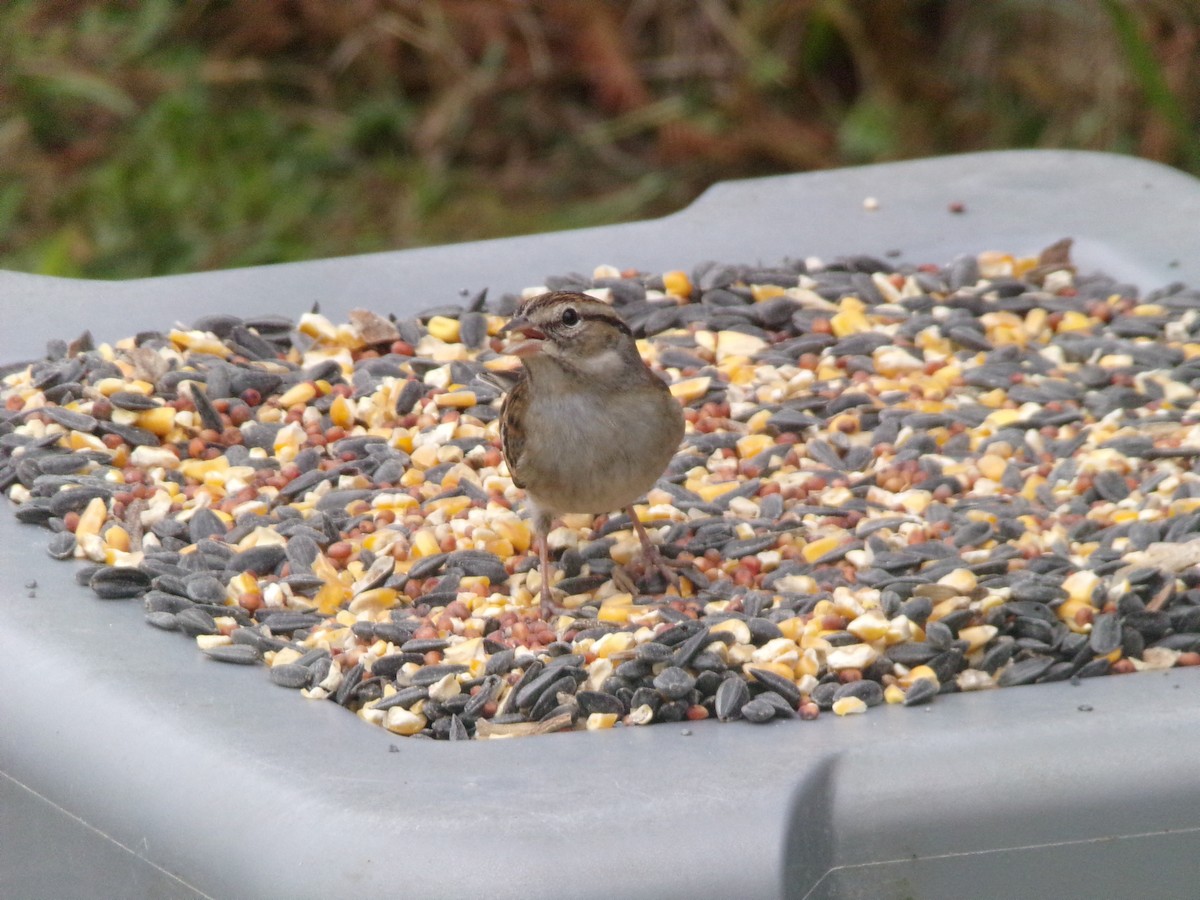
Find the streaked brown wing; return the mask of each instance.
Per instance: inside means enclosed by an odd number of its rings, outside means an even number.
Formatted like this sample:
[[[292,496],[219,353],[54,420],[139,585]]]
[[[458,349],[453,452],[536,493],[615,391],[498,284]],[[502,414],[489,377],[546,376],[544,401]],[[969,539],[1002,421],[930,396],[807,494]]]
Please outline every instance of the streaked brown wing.
[[[515,419],[519,420],[524,418],[523,413],[529,402],[528,391],[528,379],[523,375],[505,396],[502,406],[500,418],[500,432],[503,454],[514,484],[520,488],[526,487],[519,477],[518,464],[522,454],[525,440],[523,429],[509,427],[510,420]]]
[[[512,370],[491,371],[485,370],[476,376],[479,380],[505,393],[509,392],[523,376],[523,369],[519,368]]]

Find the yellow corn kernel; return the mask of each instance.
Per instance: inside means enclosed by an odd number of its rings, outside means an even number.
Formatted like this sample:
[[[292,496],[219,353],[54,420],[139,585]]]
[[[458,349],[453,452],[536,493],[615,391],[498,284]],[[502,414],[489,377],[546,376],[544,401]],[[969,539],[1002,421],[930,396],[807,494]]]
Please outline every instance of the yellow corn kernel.
[[[634,610],[640,611],[642,607],[634,607],[632,594],[622,592],[612,595],[602,600],[599,611],[599,618],[604,621],[612,621],[616,622],[627,621]]]
[[[994,251],[984,251],[979,254],[977,259],[981,275],[985,278],[996,278],[1014,275],[1018,261],[1010,254]]]
[[[295,662],[303,656],[299,650],[293,647],[284,647],[276,651],[267,651],[264,655],[264,659],[267,663],[269,667],[273,667],[290,664]]]
[[[459,342],[460,337],[460,326],[458,320],[442,316],[432,316],[426,326],[429,334],[447,343]]]
[[[774,438],[766,434],[747,434],[736,441],[736,448],[738,456],[743,459],[749,459],[770,448],[775,444]]]
[[[1079,633],[1089,633],[1091,629],[1090,621],[1080,622],[1076,618],[1080,611],[1086,609],[1090,611],[1095,610],[1089,600],[1069,596],[1056,610],[1058,617],[1073,631]]]
[[[1038,488],[1045,483],[1045,477],[1036,474],[1028,477],[1020,493],[1023,498],[1031,501],[1036,500],[1037,495],[1036,493]]]
[[[413,712],[402,707],[391,707],[386,712],[384,718],[384,727],[391,732],[402,735],[412,735],[424,730],[428,720],[421,713]]]
[[[840,338],[870,330],[871,326],[869,320],[861,311],[851,308],[846,308],[831,317],[830,324],[834,335]]]
[[[743,620],[731,618],[722,621],[715,625],[710,629],[710,633],[719,633],[723,632],[731,635],[737,643],[747,644],[751,643],[751,633],[748,625]]]
[[[215,337],[204,332],[196,331],[184,331],[173,329],[168,336],[172,343],[181,348],[189,349],[193,352],[212,355],[222,358],[226,358],[231,355],[231,350],[221,341]]]
[[[786,293],[786,289],[778,285],[764,284],[755,284],[750,287],[751,293],[755,302],[763,302],[777,297],[782,296]]]
[[[701,498],[707,502],[713,502],[719,497],[738,487],[739,482],[735,481],[728,482],[699,484],[693,489]]]
[[[918,680],[925,679],[931,681],[935,684],[941,684],[933,669],[926,665],[919,665],[914,667],[905,675],[899,678],[899,684],[906,689],[914,682]]]
[[[1049,315],[1048,311],[1040,307],[1029,311],[1025,316],[1024,327],[1030,337],[1035,337],[1041,333],[1046,327],[1047,320]]]
[[[799,617],[792,617],[782,621],[777,624],[784,636],[794,641],[799,642],[804,630],[804,621]]]
[[[1065,578],[1061,587],[1068,592],[1069,599],[1088,603],[1090,605],[1095,588],[1100,584],[1100,578],[1094,572],[1087,570],[1080,570]]]
[[[314,598],[317,607],[317,611],[323,615],[331,615],[335,613],[346,599],[349,593],[347,588],[338,582],[327,582],[318,592]]]
[[[646,608],[642,607],[636,607],[632,605],[611,606],[607,607],[602,605],[597,615],[597,620],[600,621],[620,624],[628,623],[635,612],[640,612]]]
[[[388,553],[401,537],[395,530],[388,528],[381,528],[365,536],[362,541],[362,547],[376,554]]]
[[[794,667],[794,675],[798,680],[807,676],[814,678],[820,674],[822,656],[818,650],[811,648],[806,648],[801,651],[799,658]]]
[[[445,518],[449,519],[471,507],[472,502],[469,496],[455,496],[430,501],[424,505],[427,516],[440,510],[444,513]]]
[[[636,641],[633,634],[629,632],[612,632],[598,638],[592,646],[591,651],[597,658],[608,658],[614,654],[631,650]]]
[[[991,391],[981,394],[978,399],[980,405],[993,409],[999,409],[1007,399],[1007,393],[998,388]],[[991,452],[996,453],[1000,452],[996,443],[991,446]]]
[[[719,369],[727,378],[730,383],[739,386],[751,386],[755,379],[755,370],[753,364],[745,357],[737,356],[728,358],[719,364]]]
[[[589,715],[586,721],[585,728],[589,731],[603,730],[612,728],[616,722],[618,717],[616,713],[601,713],[597,712]]]
[[[1020,410],[1014,409],[997,409],[993,413],[989,414],[985,420],[985,424],[997,431],[1022,419],[1023,414]]]
[[[256,577],[248,572],[243,572],[231,578],[227,585],[227,594],[235,603],[246,595],[259,592],[259,585]]]
[[[397,605],[399,592],[392,588],[377,588],[359,593],[349,602],[348,609],[351,613],[358,614],[369,611],[380,611],[390,609]]]
[[[1184,515],[1200,509],[1200,498],[1182,498],[1171,503],[1168,509],[1170,516]]]
[[[113,525],[106,530],[104,534],[105,541],[108,547],[117,551],[126,552],[130,551],[130,536],[124,527],[117,525]]]
[[[439,460],[438,455],[439,448],[435,444],[428,443],[416,448],[411,455],[412,464],[420,468],[425,469],[430,468],[438,464]]]
[[[867,704],[860,698],[851,696],[847,696],[838,700],[833,703],[832,710],[836,715],[841,716],[860,714],[867,712]]]
[[[227,646],[232,644],[232,640],[228,635],[222,634],[200,634],[195,637],[195,642],[199,649],[206,650],[221,646]]]
[[[317,313],[308,312],[301,315],[297,327],[300,332],[319,340],[330,342],[337,340],[337,329],[329,319]]]
[[[839,546],[839,541],[837,537],[829,536],[828,537],[820,538],[806,545],[801,552],[805,560],[810,563],[814,563],[818,559]]]
[[[961,596],[955,596],[939,602],[934,605],[933,609],[928,617],[930,621],[937,621],[952,613],[965,608],[969,605],[969,600]]]
[[[685,404],[693,402],[701,398],[708,392],[711,381],[711,376],[701,376],[682,380],[670,385],[670,392],[675,398]]]
[[[435,405],[441,408],[457,408],[461,409],[470,407],[476,405],[477,400],[475,392],[470,390],[459,390],[440,394],[435,397]]]
[[[960,595],[968,595],[975,591],[978,584],[976,576],[971,570],[964,568],[959,568],[948,573],[939,580],[938,584],[958,591]]]
[[[371,502],[371,506],[376,509],[398,511],[407,510],[419,504],[410,494],[402,492],[390,492],[375,497]]]
[[[902,704],[905,698],[905,691],[897,684],[892,684],[885,687],[884,696],[885,701],[889,704]]]
[[[89,450],[105,452],[111,452],[98,436],[77,431],[73,431],[68,434],[67,442],[70,450]]]
[[[345,429],[351,428],[355,421],[353,411],[350,402],[340,395],[335,397],[330,406],[330,419],[332,423]]]
[[[88,504],[81,515],[75,531],[76,539],[80,540],[86,536],[98,536],[103,523],[107,520],[108,511],[105,501],[99,497],[94,497]]]
[[[767,346],[766,340],[756,336],[737,331],[721,331],[716,334],[715,356],[718,363],[737,358],[749,358]]]
[[[639,541],[632,537],[619,541],[610,548],[609,553],[610,557],[619,565],[629,565],[641,552]]]
[[[768,661],[766,662],[753,662],[748,665],[748,669],[759,669],[769,671],[783,678],[794,681],[795,677],[794,666],[784,662],[778,662]],[[753,676],[753,671],[749,673]]]
[[[987,453],[980,457],[977,463],[980,473],[983,476],[997,482],[1002,478],[1007,468],[1007,462],[999,456],[992,453]]]
[[[166,437],[174,427],[176,410],[168,406],[164,406],[140,412],[137,416],[136,422],[137,426],[153,433],[159,437]]]
[[[690,297],[692,290],[692,286],[689,277],[685,272],[678,270],[674,270],[663,273],[664,290],[667,294],[678,297]]]
[[[111,395],[119,391],[128,391],[132,389],[124,379],[116,377],[108,377],[97,380],[93,385],[94,389],[106,397]]]
[[[967,641],[969,645],[967,652],[972,652],[982,648],[997,634],[998,630],[995,626],[990,625],[966,626],[957,633],[959,638]]]
[[[767,428],[767,424],[773,414],[771,410],[766,409],[762,409],[752,415],[746,422],[746,429],[748,434],[758,434],[762,432]]]
[[[278,402],[281,407],[288,407],[307,404],[317,396],[317,389],[315,385],[309,382],[301,382],[294,385],[278,397]]]
[[[856,618],[847,625],[846,630],[858,637],[861,641],[870,642],[882,639],[888,634],[890,623],[884,614],[879,610],[869,610]]]
[[[434,555],[441,552],[441,548],[431,529],[423,528],[417,531],[412,540],[411,555],[420,558]]]
[[[523,551],[518,551],[509,539],[502,538],[498,538],[486,541],[481,549],[487,550],[502,559],[505,559]]]
[[[1095,323],[1085,314],[1075,310],[1070,310],[1062,314],[1062,318],[1057,328],[1058,332],[1074,331],[1086,329],[1090,327]]]
[[[915,357],[904,349],[890,346],[876,348],[873,354],[876,370],[879,374],[889,378],[896,378],[919,370],[924,367],[924,361]]]

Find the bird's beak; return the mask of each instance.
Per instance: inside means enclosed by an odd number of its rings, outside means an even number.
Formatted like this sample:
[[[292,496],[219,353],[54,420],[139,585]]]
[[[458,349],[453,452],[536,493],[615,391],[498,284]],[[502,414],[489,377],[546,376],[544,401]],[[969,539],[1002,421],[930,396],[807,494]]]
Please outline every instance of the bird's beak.
[[[512,318],[500,331],[499,335],[505,336],[516,334],[523,336],[527,339],[506,348],[506,353],[520,357],[531,356],[541,352],[546,336],[541,330],[533,326],[529,320],[522,316]]]

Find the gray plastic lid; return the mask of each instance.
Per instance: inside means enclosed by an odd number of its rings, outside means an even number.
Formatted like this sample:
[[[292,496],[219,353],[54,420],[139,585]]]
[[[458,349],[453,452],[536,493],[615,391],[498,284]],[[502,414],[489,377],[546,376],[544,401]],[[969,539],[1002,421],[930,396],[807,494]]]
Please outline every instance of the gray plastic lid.
[[[369,896],[926,898],[931,897],[1195,897],[1200,890],[1200,788],[1193,749],[1200,734],[1197,672],[1176,670],[946,697],[923,709],[880,707],[863,716],[769,725],[699,723],[471,743],[405,740],[364,724],[331,703],[306,702],[252,671],[208,661],[189,641],[146,628],[138,602],[100,601],[73,581],[73,568],[45,556],[46,532],[18,524],[7,510],[0,517],[0,898]],[[606,263],[652,271],[691,267],[707,258],[733,263],[899,250],[908,262],[939,262],[988,248],[1030,254],[1066,235],[1075,238],[1074,260],[1149,289],[1176,280],[1199,284],[1200,181],[1138,159],[1077,152],[1002,152],[720,184],[678,215],[629,225],[305,263],[124,282],[89,282],[0,273],[0,362],[35,357],[49,338],[70,338],[86,327],[103,340],[216,312],[300,314],[317,301],[335,320],[356,306],[401,313],[454,299],[459,288],[516,291],[545,277]]]

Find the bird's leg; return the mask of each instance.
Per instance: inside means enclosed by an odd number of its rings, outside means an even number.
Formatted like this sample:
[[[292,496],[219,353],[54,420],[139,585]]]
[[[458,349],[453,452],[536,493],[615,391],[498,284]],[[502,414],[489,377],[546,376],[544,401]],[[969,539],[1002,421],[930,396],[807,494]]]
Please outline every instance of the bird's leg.
[[[678,588],[679,582],[678,577],[658,548],[651,540],[646,530],[637,516],[634,507],[630,505],[624,509],[632,522],[642,546],[644,560],[647,566],[656,569],[666,580],[670,585]]]
[[[541,610],[542,617],[547,620],[557,611],[553,603],[550,585],[552,571],[548,543],[548,536],[553,517],[539,509],[534,512],[534,521],[539,553],[539,563]]]
[[[619,591],[635,596],[639,595],[639,590],[637,585],[633,578],[623,566],[614,566],[611,573],[612,581]]]

